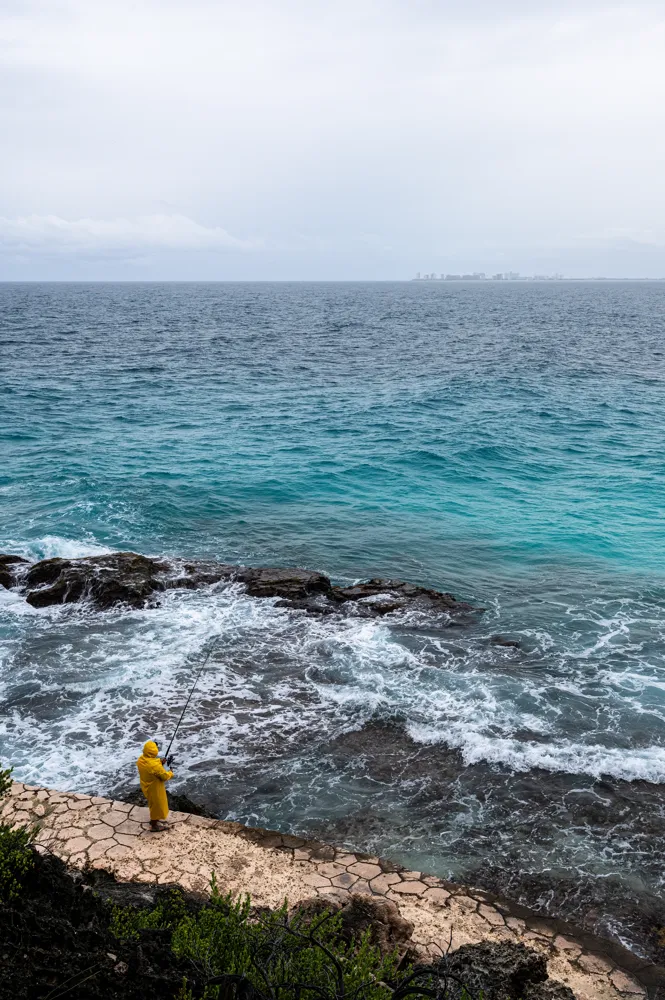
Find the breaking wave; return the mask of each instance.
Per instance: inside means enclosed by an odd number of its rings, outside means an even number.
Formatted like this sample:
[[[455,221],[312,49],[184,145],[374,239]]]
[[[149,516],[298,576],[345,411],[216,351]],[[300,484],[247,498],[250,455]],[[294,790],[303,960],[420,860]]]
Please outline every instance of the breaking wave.
[[[275,601],[248,597],[239,586],[217,586],[198,591],[167,591],[157,609],[99,611],[85,605],[32,609],[18,594],[4,592],[0,606],[2,653],[0,680],[2,750],[25,779],[75,787],[86,773],[86,786],[109,790],[148,733],[167,740],[203,650],[214,640],[217,644],[179,739],[186,759],[182,775],[203,773],[214,746],[214,768],[255,758],[259,747],[310,745],[316,732],[319,744],[377,718],[398,719],[415,743],[444,745],[459,750],[466,765],[488,762],[517,771],[540,769],[632,781],[665,782],[665,679],[662,666],[646,656],[644,632],[665,632],[659,609],[643,601],[613,612],[597,605],[562,607],[558,634],[543,630],[512,631],[521,648],[500,648],[491,643],[492,632],[501,622],[501,606],[490,608],[485,619],[464,629],[447,629],[414,613],[395,613],[377,621],[338,616],[318,618],[275,606]],[[13,549],[31,557],[80,556],[111,551],[93,543],[49,536]],[[561,625],[572,616],[577,628],[567,631]],[[583,642],[578,628],[583,619],[587,628]]]
[[[83,541],[60,537],[55,535],[47,535],[43,537],[26,541],[9,538],[0,540],[0,551],[19,555],[31,561],[55,558],[75,559],[90,556],[108,554],[113,550],[96,542],[92,539]]]

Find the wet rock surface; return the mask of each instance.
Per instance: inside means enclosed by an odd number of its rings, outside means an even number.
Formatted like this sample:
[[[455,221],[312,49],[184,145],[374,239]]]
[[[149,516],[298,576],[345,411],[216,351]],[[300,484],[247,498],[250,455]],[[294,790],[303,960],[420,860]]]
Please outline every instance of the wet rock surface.
[[[408,793],[409,809],[400,815],[391,808],[392,797],[374,797],[372,808],[348,809],[345,815],[329,819],[325,829],[313,826],[307,831],[314,836],[331,836],[345,843],[363,843],[371,849],[392,853],[385,843],[385,829],[392,830],[396,851],[400,843],[435,844],[440,831],[443,847],[432,850],[432,870],[450,876],[445,855],[454,859],[456,877],[548,917],[565,920],[588,933],[616,942],[628,943],[635,953],[665,968],[665,905],[661,895],[650,887],[646,877],[641,884],[631,884],[617,876],[597,878],[582,871],[567,870],[544,870],[538,867],[552,840],[554,824],[581,831],[603,852],[621,857],[626,839],[638,837],[646,871],[660,871],[665,825],[661,787],[647,782],[606,781],[589,776],[536,769],[515,773],[506,767],[480,762],[467,765],[460,751],[442,744],[425,745],[412,740],[401,722],[378,719],[329,741],[324,750],[337,779],[348,785],[369,781],[390,789],[400,783]],[[518,857],[514,850],[505,852],[505,864],[473,864],[474,857],[484,852],[496,856],[495,845],[505,829],[513,831],[519,814],[525,848]],[[473,823],[475,812],[482,809],[492,817],[490,832]],[[458,826],[459,838],[450,841],[450,826]],[[436,858],[444,856],[437,870]]]
[[[74,602],[87,598],[101,608],[107,608],[117,604],[124,604],[134,607],[143,607],[151,600],[156,592],[165,589],[162,577],[167,568],[166,564],[134,553],[116,553],[75,560],[58,558],[40,561],[29,568],[23,584],[28,603],[35,607]]]
[[[454,614],[476,610],[471,605],[458,601],[451,595],[397,580],[376,578],[350,587],[335,586],[323,573],[297,568],[246,567],[210,561],[184,562],[153,559],[130,551],[74,559],[54,558],[31,564],[20,578],[12,569],[13,565],[26,562],[21,557],[8,555],[0,557],[0,584],[6,587],[19,586],[32,606],[40,607],[88,599],[102,609],[122,604],[138,608],[149,606],[157,601],[159,593],[167,589],[200,587],[222,582],[245,584],[248,595],[261,598],[279,598],[278,606],[302,610],[311,614],[351,613],[366,617],[377,617],[401,609],[413,608],[434,613]]]
[[[510,648],[521,648],[521,643],[517,640],[511,639],[507,637],[499,635],[491,636],[490,642],[494,645]]]
[[[27,565],[28,561],[19,556],[14,555],[0,554],[0,586],[9,589],[17,584],[18,577],[18,571],[22,565]]]
[[[235,578],[245,583],[249,594],[258,597],[272,597],[277,596],[284,599],[299,600],[305,599],[317,594],[328,594],[331,589],[331,584],[329,579],[321,573],[298,569],[263,568],[239,567],[234,574]]]
[[[457,601],[452,594],[440,592],[401,581],[390,579],[375,578],[363,583],[357,584],[351,587],[332,587],[333,599],[344,603],[357,602],[374,614],[382,615],[407,605],[433,611],[470,611],[474,610],[470,605]]]

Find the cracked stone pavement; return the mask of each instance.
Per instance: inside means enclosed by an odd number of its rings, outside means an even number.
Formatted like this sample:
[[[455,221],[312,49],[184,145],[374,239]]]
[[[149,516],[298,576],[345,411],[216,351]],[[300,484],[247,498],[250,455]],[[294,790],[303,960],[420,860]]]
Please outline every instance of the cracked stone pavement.
[[[0,814],[5,823],[39,827],[36,842],[38,849],[49,850],[73,866],[105,869],[124,881],[180,885],[187,890],[207,892],[213,870],[223,892],[249,893],[255,903],[275,907],[287,898],[290,905],[315,895],[344,899],[353,893],[380,895],[396,902],[403,916],[414,924],[413,941],[424,958],[440,955],[452,940],[451,949],[485,940],[521,941],[547,955],[549,976],[567,984],[580,1000],[637,1000],[647,994],[640,984],[606,955],[588,952],[581,944],[560,934],[552,922],[539,918],[521,919],[480,891],[448,883],[436,877],[405,869],[388,861],[293,836],[246,827],[240,824],[171,811],[169,831],[158,833],[150,831],[147,808],[94,796],[34,787],[15,782]]]

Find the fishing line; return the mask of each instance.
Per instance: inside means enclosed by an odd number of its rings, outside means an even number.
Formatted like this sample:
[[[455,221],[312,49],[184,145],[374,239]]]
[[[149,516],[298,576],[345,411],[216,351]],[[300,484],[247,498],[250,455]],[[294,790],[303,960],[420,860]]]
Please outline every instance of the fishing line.
[[[168,767],[169,762],[170,751],[176,737],[181,724],[186,712],[191,699],[202,673],[219,638],[217,635],[213,640],[200,668],[190,691],[172,737],[165,754],[165,760]]]

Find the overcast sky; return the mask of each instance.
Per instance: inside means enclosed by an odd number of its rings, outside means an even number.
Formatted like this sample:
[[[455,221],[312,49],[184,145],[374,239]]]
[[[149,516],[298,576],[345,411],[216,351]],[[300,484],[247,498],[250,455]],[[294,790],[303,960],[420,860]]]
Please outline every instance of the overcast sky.
[[[401,278],[419,271],[495,270],[548,271],[583,274],[665,276],[665,3],[637,0],[621,5],[589,0],[251,0],[0,0],[0,278],[254,279]]]

